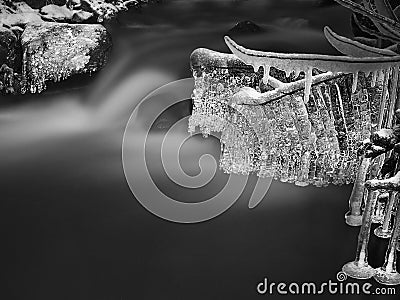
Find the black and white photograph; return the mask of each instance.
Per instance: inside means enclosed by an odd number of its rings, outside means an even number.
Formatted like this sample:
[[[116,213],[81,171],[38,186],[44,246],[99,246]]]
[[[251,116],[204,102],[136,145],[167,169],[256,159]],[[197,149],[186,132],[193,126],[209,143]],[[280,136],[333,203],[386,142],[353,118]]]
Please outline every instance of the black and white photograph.
[[[0,300],[185,300],[316,299],[373,300],[400,299],[400,125],[400,0],[0,0],[0,219],[2,250],[0,267],[4,285],[0,290]]]

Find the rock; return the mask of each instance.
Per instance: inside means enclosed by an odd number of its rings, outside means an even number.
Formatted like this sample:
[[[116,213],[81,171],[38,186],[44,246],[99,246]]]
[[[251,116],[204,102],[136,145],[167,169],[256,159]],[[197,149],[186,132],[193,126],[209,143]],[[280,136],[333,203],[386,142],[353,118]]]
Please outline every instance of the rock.
[[[46,81],[50,80],[57,81],[65,79],[72,75],[90,72],[100,69],[106,64],[111,50],[112,44],[111,37],[102,25],[94,24],[67,24],[47,22],[39,24],[28,24],[21,38],[23,53],[23,66],[22,77],[26,87],[31,93],[40,92],[46,88]]]
[[[24,0],[29,6],[35,9],[38,9],[43,7],[50,3],[56,5],[65,5],[66,1],[67,0],[50,0],[52,1],[46,0]]]
[[[263,29],[261,27],[254,23],[250,21],[244,21],[237,23],[235,26],[228,31],[228,34],[246,34],[259,33],[263,32]]]
[[[74,12],[72,19],[73,22],[76,23],[81,23],[88,22],[94,16],[93,13],[88,12],[80,10],[81,11],[78,11]]]
[[[115,16],[118,13],[119,9],[114,5],[112,3],[108,3],[101,0],[81,0],[81,8],[86,11],[93,13],[96,17],[98,22],[102,22],[105,20],[109,20]]]
[[[0,27],[0,67],[4,64],[14,69],[16,58],[17,38],[15,34],[10,30],[4,27]]]
[[[29,22],[40,22],[41,19],[37,12],[24,2],[22,1],[4,1],[0,0],[0,23],[2,23],[9,28],[15,26],[25,26]]]
[[[40,13],[42,16],[42,18],[48,21],[65,22],[69,21],[72,19],[74,12],[65,6],[60,6],[52,4],[50,4],[45,6],[40,9]]]
[[[35,10],[31,7],[25,2],[15,2],[17,3],[13,3],[13,10],[14,8],[17,13],[35,13]]]
[[[30,12],[11,14],[13,13],[6,13],[2,12],[4,13],[0,13],[0,19],[2,23],[8,26],[8,27],[19,26],[25,27],[27,23],[37,23],[42,22],[42,21],[41,17],[36,13],[38,12],[28,13]]]

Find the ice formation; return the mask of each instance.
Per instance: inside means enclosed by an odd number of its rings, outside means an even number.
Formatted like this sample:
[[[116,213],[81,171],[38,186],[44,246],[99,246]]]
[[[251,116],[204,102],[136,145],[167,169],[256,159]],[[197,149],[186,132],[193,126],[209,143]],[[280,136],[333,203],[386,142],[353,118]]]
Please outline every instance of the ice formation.
[[[220,165],[225,172],[247,174],[254,172],[259,176],[271,176],[279,180],[303,186],[310,184],[318,186],[355,182],[350,200],[350,210],[346,215],[346,222],[353,226],[361,226],[355,260],[344,265],[342,270],[348,276],[359,279],[375,278],[378,282],[388,285],[400,285],[400,274],[396,269],[396,251],[400,249],[400,164],[400,103],[397,99],[399,94],[399,66],[400,22],[388,0],[362,0],[361,4],[348,0],[334,0],[353,11],[353,21],[358,29],[376,38],[376,45],[382,45],[382,40],[397,43],[385,49],[378,48],[340,36],[327,27],[324,31],[327,39],[343,56],[334,56],[311,54],[289,54],[249,50],[237,44],[229,36],[224,39],[234,56],[201,49],[194,51],[191,62],[195,81],[193,113],[189,121],[189,131],[193,132],[196,126],[206,135],[213,131],[222,132]],[[382,223],[374,232],[379,238],[390,238],[383,266],[375,270],[368,262],[368,247],[372,222]]]
[[[284,182],[291,182],[302,186],[310,184],[324,186],[330,183],[341,184],[354,182],[360,162],[357,157],[357,144],[370,136],[379,123],[386,123],[391,116],[387,112],[395,104],[396,91],[390,91],[384,86],[387,79],[396,82],[398,78],[400,56],[387,56],[360,58],[355,57],[297,54],[285,54],[250,50],[238,45],[228,37],[224,38],[235,57],[201,49],[191,55],[197,57],[197,67],[194,67],[195,87],[193,95],[194,105],[189,127],[192,132],[197,125],[206,135],[213,131],[222,132],[221,142],[222,146],[220,165],[225,172],[247,174],[254,172],[261,176],[271,176]],[[247,66],[251,66],[254,71],[230,72],[231,61],[238,66],[237,58]],[[260,92],[261,83],[268,86],[266,91]]]
[[[74,74],[81,73],[92,72],[104,66],[108,58],[111,42],[110,37],[103,26],[100,25],[55,23],[39,24],[32,23],[27,26],[21,38],[22,42],[23,54],[22,79],[26,89],[32,93],[43,91],[46,87],[46,80],[59,81],[65,79]]]

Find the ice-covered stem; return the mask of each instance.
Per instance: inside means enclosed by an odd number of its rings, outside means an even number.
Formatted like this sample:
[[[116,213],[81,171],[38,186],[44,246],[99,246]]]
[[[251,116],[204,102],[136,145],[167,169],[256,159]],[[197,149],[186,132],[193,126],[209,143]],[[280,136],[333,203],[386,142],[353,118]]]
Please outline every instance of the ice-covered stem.
[[[295,73],[296,78],[301,71],[305,73],[311,69],[324,72],[341,73],[355,74],[359,72],[363,72],[367,74],[374,72],[376,74],[384,70],[394,69],[396,74],[400,65],[400,56],[365,57],[334,56],[330,55],[312,54],[301,54],[285,53],[267,52],[248,49],[238,44],[229,37],[225,36],[225,42],[233,54],[234,54],[245,63],[252,66],[257,70],[261,66],[265,66],[283,71],[287,74]]]
[[[400,40],[397,38],[387,35],[386,35],[378,30],[378,29],[375,30],[364,25],[357,17],[358,16],[354,16],[353,19],[356,25],[364,32],[377,38],[381,40],[389,40],[395,43],[398,43]]]
[[[393,227],[393,232],[391,237],[389,243],[386,253],[384,265],[379,269],[374,277],[377,281],[384,284],[395,285],[400,284],[400,274],[396,271],[397,249],[396,249],[400,236],[400,212],[398,208],[397,209],[396,215]],[[396,196],[397,207],[399,202],[398,195]]]
[[[335,48],[340,52],[345,55],[355,57],[372,57],[393,56],[398,55],[397,53],[391,50],[387,49],[382,49],[366,45],[361,43],[339,35],[327,26],[324,29],[324,33],[326,38],[334,48]]]
[[[373,269],[368,262],[368,247],[370,235],[370,231],[372,222],[372,212],[376,202],[377,197],[374,197],[374,192],[369,191],[367,197],[364,211],[362,219],[362,223],[358,237],[358,240],[355,260],[344,265],[342,269],[347,275],[354,278],[365,279],[371,278],[375,273]]]
[[[390,237],[391,233],[390,227],[390,223],[392,218],[392,212],[394,208],[398,206],[398,201],[397,192],[391,192],[389,198],[389,200],[386,206],[385,211],[384,218],[381,226],[376,229],[375,231],[376,235],[383,238]]]
[[[336,2],[345,7],[350,9],[354,12],[362,14],[366,16],[379,22],[381,22],[391,26],[396,29],[400,32],[400,23],[387,17],[383,16],[380,14],[374,11],[365,8],[364,6],[354,2],[350,0],[335,0]]]
[[[252,72],[253,70],[251,66],[247,65],[241,60],[236,56],[232,54],[224,53],[219,52],[204,48],[198,48],[191,53],[190,58],[190,64],[192,69],[197,70],[216,68],[225,68],[234,70],[235,69],[242,69],[240,70],[246,69]]]
[[[377,190],[381,189],[389,191],[400,191],[400,171],[396,173],[396,175],[390,178],[380,180],[374,179],[366,181],[365,185],[367,189],[372,190]]]
[[[233,75],[237,72],[251,73],[255,73],[252,67],[246,64],[236,56],[232,54],[222,53],[211,50],[204,48],[200,48],[193,51],[190,57],[190,63],[192,70],[196,71],[198,77],[203,70],[212,69],[214,70],[219,69],[227,69],[229,73]],[[284,84],[283,82],[269,75],[267,85],[273,88],[281,88]]]
[[[393,149],[399,141],[399,135],[397,134],[398,128],[394,127],[393,129],[382,129],[373,133],[368,141],[364,141],[363,145],[360,147],[359,152],[363,153],[367,158],[374,158]]]
[[[358,238],[358,244],[356,256],[356,261],[363,262],[367,263],[368,253],[368,249],[367,251],[369,241],[371,224],[372,222],[371,218],[372,214],[372,210],[375,205],[376,198],[374,197],[372,192],[370,191],[368,194],[365,206],[365,210],[363,215],[362,226]]]
[[[371,134],[370,138],[362,142],[361,146],[360,146],[358,151],[360,155],[364,155],[369,158],[374,158],[384,153],[394,150],[394,153],[400,153],[400,125],[394,125],[392,129],[384,128],[379,130]],[[400,119],[400,111],[399,109],[394,112],[389,114],[396,117],[398,123]],[[394,105],[391,105],[389,110],[394,110]],[[384,165],[384,169],[390,167],[389,165]],[[393,166],[393,162],[387,161],[388,164],[391,163]],[[383,173],[387,172],[383,169]]]
[[[370,158],[375,158],[387,152],[388,150],[383,147],[374,145],[371,145],[371,147],[365,151],[365,157]]]
[[[266,105],[274,101],[280,100],[284,97],[295,94],[299,92],[303,91],[306,85],[306,79],[302,79],[294,82],[288,83],[281,83],[275,90],[263,93],[252,94],[257,96],[247,103],[238,103],[236,104],[257,105]],[[335,74],[331,72],[327,72],[322,74],[316,75],[312,77],[312,86],[319,85],[332,80],[340,78],[345,76],[345,74]]]
[[[377,10],[380,14],[396,21],[399,21],[398,18],[394,12],[388,0],[374,0],[374,3]]]
[[[371,172],[372,178],[378,175],[378,169],[381,165],[382,159],[377,156],[387,152],[388,150],[380,145],[386,146],[391,145],[391,141],[388,137],[388,135],[393,137],[395,135],[389,135],[385,130],[381,130],[371,136],[371,138],[363,141],[358,152],[362,156],[361,161],[353,188],[351,196],[349,200],[349,212],[345,214],[346,223],[351,226],[357,226],[361,225],[361,209],[365,188],[364,190],[364,185],[371,162],[371,159],[377,158],[377,161],[374,160],[372,165],[374,172]],[[379,144],[377,146],[373,143]]]
[[[366,178],[369,166],[370,166],[370,158],[362,157],[358,170],[349,201],[349,211],[345,214],[346,223],[351,226],[360,226],[362,221],[362,213],[361,209],[364,193],[364,185]]]
[[[390,175],[391,173],[392,175],[395,170],[397,163],[399,157],[395,153],[391,153],[393,154],[388,158],[386,159],[381,168],[380,176],[383,177],[384,177],[389,174]],[[396,145],[395,148],[398,148]]]
[[[393,148],[398,141],[398,136],[395,135],[395,133],[394,129],[382,129],[378,131],[371,134],[371,138],[370,138],[373,145],[380,146],[384,148],[389,150],[393,149]]]
[[[384,0],[374,0],[374,4],[373,4],[369,1],[364,1],[364,5],[365,9],[376,12],[382,16],[394,21],[397,21],[397,18],[390,7],[385,5]],[[381,22],[373,18],[370,18],[373,23],[375,26],[380,32],[396,39],[400,39],[399,30],[390,25],[383,22]]]

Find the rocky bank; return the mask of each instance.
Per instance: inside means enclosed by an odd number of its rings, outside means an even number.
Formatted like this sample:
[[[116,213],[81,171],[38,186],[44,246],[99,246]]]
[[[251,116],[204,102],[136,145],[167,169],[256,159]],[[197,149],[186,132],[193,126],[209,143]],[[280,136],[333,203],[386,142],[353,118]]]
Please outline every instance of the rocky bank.
[[[43,91],[46,87],[46,81],[59,81],[75,74],[87,73],[99,70],[107,63],[112,47],[112,39],[103,24],[114,17],[121,11],[126,10],[130,7],[138,7],[150,0],[26,0],[22,1],[0,0],[0,93],[22,93],[29,92],[34,93]]]

